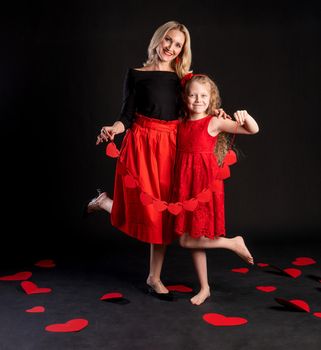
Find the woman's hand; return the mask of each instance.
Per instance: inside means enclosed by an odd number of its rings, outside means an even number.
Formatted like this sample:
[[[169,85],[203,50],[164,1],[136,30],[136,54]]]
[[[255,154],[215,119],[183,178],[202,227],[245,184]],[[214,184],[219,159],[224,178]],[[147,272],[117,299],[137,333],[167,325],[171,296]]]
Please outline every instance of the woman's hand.
[[[117,121],[111,126],[106,126],[102,127],[100,134],[97,137],[96,145],[97,145],[104,142],[104,141],[108,142],[109,140],[113,140],[115,135],[119,134],[125,131],[125,128],[123,123],[119,121]]]
[[[229,119],[233,119],[221,108],[217,109],[215,109],[214,112],[214,116],[219,117],[217,118]]]

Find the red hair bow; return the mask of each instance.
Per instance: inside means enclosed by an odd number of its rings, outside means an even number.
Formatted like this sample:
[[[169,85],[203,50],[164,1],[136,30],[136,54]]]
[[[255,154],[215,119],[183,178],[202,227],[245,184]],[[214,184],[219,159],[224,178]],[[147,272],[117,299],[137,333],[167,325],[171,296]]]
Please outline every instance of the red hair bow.
[[[193,73],[189,73],[185,75],[184,75],[182,79],[181,80],[181,85],[184,89],[185,87],[185,86],[188,80],[189,82],[190,78],[191,80],[194,75]]]
[[[194,76],[203,76],[203,74],[197,74],[189,73],[184,76],[183,77],[181,80],[181,85],[184,89],[185,87],[185,86],[187,82],[187,81],[191,80]]]

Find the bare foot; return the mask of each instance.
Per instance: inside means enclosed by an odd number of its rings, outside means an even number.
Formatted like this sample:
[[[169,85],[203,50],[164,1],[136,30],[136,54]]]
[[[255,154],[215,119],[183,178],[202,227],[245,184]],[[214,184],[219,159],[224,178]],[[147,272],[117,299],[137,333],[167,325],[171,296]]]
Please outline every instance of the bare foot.
[[[244,240],[242,236],[237,236],[233,238],[232,237],[233,243],[233,251],[237,254],[246,262],[252,265],[254,264],[254,260],[251,254],[247,248],[245,244]]]
[[[109,198],[106,193],[107,192],[102,192],[99,196],[95,198],[90,201],[87,207],[87,212],[90,213],[91,213],[95,211],[99,211],[104,209],[102,205],[104,201],[105,201]]]
[[[161,294],[165,294],[169,293],[169,290],[163,285],[162,281],[158,279],[158,280],[153,279],[152,277],[148,277],[147,282],[146,280],[147,285],[148,285],[155,290],[156,293]]]
[[[197,294],[193,297],[190,300],[193,305],[201,305],[206,299],[210,297],[210,288],[208,287],[206,288],[201,288],[201,289],[198,294]]]

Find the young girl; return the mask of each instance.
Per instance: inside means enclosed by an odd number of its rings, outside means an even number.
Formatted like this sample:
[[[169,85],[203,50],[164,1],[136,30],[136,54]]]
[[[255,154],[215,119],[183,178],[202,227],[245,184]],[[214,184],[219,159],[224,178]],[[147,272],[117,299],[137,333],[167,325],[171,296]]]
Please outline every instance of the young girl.
[[[259,129],[255,120],[244,110],[234,113],[235,121],[213,116],[213,111],[220,106],[220,96],[216,85],[208,76],[189,74],[189,80],[185,81],[184,92],[184,98],[187,114],[178,127],[177,149],[175,175],[175,181],[173,195],[174,202],[184,202],[197,197],[206,189],[212,188],[213,180],[217,186],[207,199],[199,200],[196,208],[182,211],[175,219],[175,231],[179,236],[180,245],[191,249],[194,263],[200,284],[200,292],[191,299],[192,304],[200,305],[211,295],[207,276],[207,269],[205,248],[225,248],[233,251],[249,264],[254,264],[253,259],[244,242],[243,238],[239,236],[232,238],[225,238],[224,205],[224,198],[223,181],[220,175],[220,167],[228,150],[228,141],[226,133],[237,134],[256,134]]]

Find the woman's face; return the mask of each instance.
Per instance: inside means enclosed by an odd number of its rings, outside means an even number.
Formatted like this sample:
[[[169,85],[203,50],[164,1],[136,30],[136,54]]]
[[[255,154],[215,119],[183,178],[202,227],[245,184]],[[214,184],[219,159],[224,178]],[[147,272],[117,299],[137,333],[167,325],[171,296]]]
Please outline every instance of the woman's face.
[[[185,34],[180,31],[176,29],[173,29],[168,32],[162,40],[156,49],[160,61],[165,62],[169,62],[176,58],[179,55],[183,48],[185,41]]]

